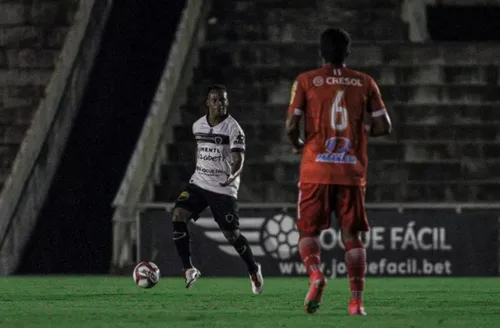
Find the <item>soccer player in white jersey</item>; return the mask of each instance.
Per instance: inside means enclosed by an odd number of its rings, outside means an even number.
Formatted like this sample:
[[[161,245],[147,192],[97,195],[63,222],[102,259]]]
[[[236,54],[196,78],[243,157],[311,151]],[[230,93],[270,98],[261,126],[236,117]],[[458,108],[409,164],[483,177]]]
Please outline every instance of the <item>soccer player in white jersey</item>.
[[[206,102],[208,109],[208,114],[202,117],[193,124],[193,131],[197,144],[197,150],[196,169],[189,182],[188,186],[178,197],[173,212],[173,239],[182,262],[185,279],[186,288],[190,288],[200,275],[200,271],[192,265],[190,250],[190,238],[187,224],[190,219],[196,220],[201,212],[210,207],[216,221],[229,243],[233,245],[235,249],[247,266],[249,274],[253,293],[260,294],[263,289],[263,278],[260,264],[256,263],[249,243],[239,230],[239,224],[237,196],[240,182],[240,174],[243,168],[245,147],[245,135],[239,124],[227,111],[228,103],[227,91],[224,85],[214,85],[209,87]]]

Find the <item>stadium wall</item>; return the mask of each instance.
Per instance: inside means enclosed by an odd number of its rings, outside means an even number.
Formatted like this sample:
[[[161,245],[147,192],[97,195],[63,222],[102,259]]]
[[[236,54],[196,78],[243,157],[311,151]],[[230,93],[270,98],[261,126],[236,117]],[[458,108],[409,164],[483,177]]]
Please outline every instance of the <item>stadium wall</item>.
[[[500,274],[499,260],[500,216],[497,207],[483,204],[409,204],[381,204],[367,207],[372,230],[363,235],[368,254],[367,276],[496,276]],[[294,276],[307,274],[297,251],[299,234],[295,226],[295,204],[241,204],[240,228],[249,241],[258,262],[262,264],[265,276]],[[137,261],[152,260],[159,266],[163,276],[177,276],[182,268],[171,237],[170,210],[172,204],[145,204],[137,219],[138,230],[137,251]],[[240,276],[246,272],[245,266],[232,246],[228,244],[208,210],[190,226],[192,245],[193,261],[205,276]],[[331,278],[346,277],[343,245],[333,217],[332,228],[321,233],[323,271]]]
[[[99,47],[103,29],[113,0],[99,1],[95,0],[81,1],[75,22],[68,34],[54,73],[46,89],[44,98],[41,102],[15,160],[12,171],[4,186],[0,199],[0,275],[11,274],[16,268],[22,252],[34,226],[62,154],[75,117],[78,111],[92,66]]]

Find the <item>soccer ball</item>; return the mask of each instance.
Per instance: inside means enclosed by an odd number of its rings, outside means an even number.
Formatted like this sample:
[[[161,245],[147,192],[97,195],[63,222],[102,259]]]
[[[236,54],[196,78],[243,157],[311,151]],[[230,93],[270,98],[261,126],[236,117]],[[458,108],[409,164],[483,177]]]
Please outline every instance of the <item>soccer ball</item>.
[[[294,256],[297,252],[297,248],[299,237],[299,233],[295,225],[295,221],[291,216],[284,214],[276,214],[264,223],[262,234],[263,246],[266,252],[274,258],[281,260],[287,260]]]
[[[148,261],[143,261],[136,265],[133,271],[133,277],[134,283],[138,286],[142,288],[150,288],[156,285],[160,278],[160,271],[158,267],[155,263]]]

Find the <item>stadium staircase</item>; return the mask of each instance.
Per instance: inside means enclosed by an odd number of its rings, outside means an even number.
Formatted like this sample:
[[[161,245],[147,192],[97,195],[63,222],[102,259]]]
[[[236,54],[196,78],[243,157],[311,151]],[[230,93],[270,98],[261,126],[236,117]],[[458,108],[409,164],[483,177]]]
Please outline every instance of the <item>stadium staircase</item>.
[[[100,41],[100,33],[112,0],[99,1],[93,0],[41,0],[35,1],[5,0],[0,2],[0,224],[0,275],[13,273],[19,262],[24,248],[36,223],[39,211],[44,202],[79,105],[93,58]]]
[[[158,1],[145,6],[140,0],[113,1],[102,36],[101,45],[95,59],[78,115],[75,120],[57,171],[29,243],[27,245],[17,273],[23,274],[98,273],[108,272],[111,247],[109,240],[112,226],[110,218],[112,209],[110,204],[143,124],[165,64],[165,59],[174,38],[184,1]]]
[[[9,174],[20,145],[28,128],[31,124],[31,120],[52,74],[66,36],[69,27],[72,23],[77,6],[78,0],[58,2],[52,1],[30,2],[14,0],[0,2],[0,150],[0,191]]]
[[[195,145],[191,133],[191,124],[204,113],[205,87],[212,83],[225,83],[229,88],[230,111],[241,123],[247,135],[248,152],[240,196],[241,201],[262,202],[295,202],[299,158],[291,154],[284,136],[284,121],[291,83],[298,73],[319,66],[317,43],[319,32],[329,25],[347,28],[355,41],[347,65],[367,72],[377,80],[393,120],[394,130],[390,137],[369,140],[370,163],[367,202],[439,202],[488,201],[500,198],[500,189],[495,172],[500,159],[499,131],[500,113],[498,109],[500,45],[444,43],[412,44],[405,40],[405,27],[400,18],[400,0],[331,1],[225,0],[215,2],[208,21],[206,39],[200,54],[200,63],[194,73],[188,99],[181,111],[181,122],[175,127],[173,142],[167,145],[167,161],[162,170],[162,181],[155,188],[155,202],[172,202],[193,171]]]

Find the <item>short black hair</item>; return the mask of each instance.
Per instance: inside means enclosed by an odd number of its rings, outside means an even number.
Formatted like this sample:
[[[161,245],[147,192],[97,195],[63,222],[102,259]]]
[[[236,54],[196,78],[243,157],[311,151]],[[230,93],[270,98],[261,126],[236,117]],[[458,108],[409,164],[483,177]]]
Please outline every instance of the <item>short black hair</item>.
[[[219,84],[213,84],[207,88],[207,97],[209,93],[215,90],[216,91],[222,91],[227,93],[227,89],[225,85]]]
[[[349,35],[345,30],[338,28],[328,28],[321,34],[320,43],[320,47],[321,55],[326,62],[334,64],[343,64],[350,52],[350,47],[351,39]]]

